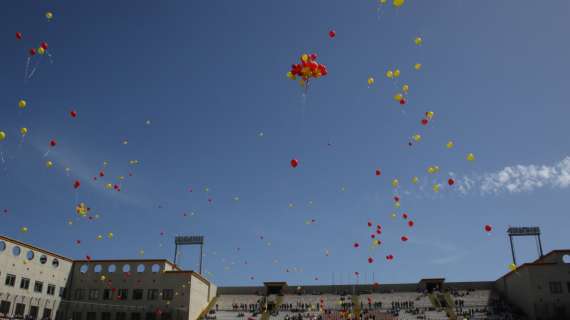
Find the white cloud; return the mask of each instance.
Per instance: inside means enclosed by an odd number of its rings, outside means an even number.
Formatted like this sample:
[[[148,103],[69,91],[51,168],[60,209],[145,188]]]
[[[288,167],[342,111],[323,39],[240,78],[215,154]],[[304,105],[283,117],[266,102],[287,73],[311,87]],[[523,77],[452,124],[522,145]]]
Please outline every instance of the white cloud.
[[[545,187],[556,188],[566,188],[570,186],[570,156],[553,165],[523,165],[507,166],[499,171],[471,177],[465,176],[458,180],[458,191],[466,195],[470,191],[476,188],[483,194],[517,193],[528,192]]]

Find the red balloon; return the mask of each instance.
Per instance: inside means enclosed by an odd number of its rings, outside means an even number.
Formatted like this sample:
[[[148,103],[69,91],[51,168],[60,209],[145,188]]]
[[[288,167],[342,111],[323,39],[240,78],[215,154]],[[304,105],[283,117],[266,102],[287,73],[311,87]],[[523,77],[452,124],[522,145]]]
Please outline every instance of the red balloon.
[[[408,237],[406,236],[402,236],[401,239],[401,241],[405,242],[408,241]]]
[[[491,232],[492,230],[492,226],[490,225],[485,225],[485,227],[484,227],[486,232]]]
[[[36,54],[36,50],[35,48],[31,48],[30,50],[29,48],[29,54],[30,56],[34,56]]]
[[[368,263],[370,263],[370,264],[374,262],[374,259],[371,257],[368,258]]]
[[[104,177],[105,175],[104,171],[100,171],[99,174],[100,177]]]
[[[367,227],[372,227],[372,223],[370,220],[367,225],[369,226]]]
[[[56,140],[51,139],[49,143],[50,147],[55,147],[57,144]]]
[[[399,196],[394,196],[394,200],[395,202],[399,202],[400,200]]]
[[[421,124],[425,126],[426,125],[427,125],[429,121],[427,121],[429,120],[424,118],[421,120]]]
[[[336,35],[336,31],[334,30],[330,30],[329,32],[329,36],[331,39],[335,37]]]
[[[21,40],[23,38],[23,34],[20,32],[16,32],[16,36],[17,40]]]
[[[375,176],[380,176],[381,174],[381,170],[380,169],[376,169],[375,174],[377,175]]]
[[[382,227],[379,223],[377,226],[377,229],[382,229]]]
[[[292,159],[290,162],[290,164],[292,168],[296,168],[298,166],[299,162],[297,159]]]
[[[357,242],[353,244],[354,249],[355,248],[358,248],[359,246],[359,242],[358,244]]]
[[[81,185],[80,181],[78,180],[76,180],[73,185],[75,189],[78,189]]]
[[[408,218],[408,214],[407,213],[403,213],[402,215],[403,219],[407,220]]]
[[[381,229],[377,229],[376,232],[377,234],[381,234],[382,233]]]
[[[387,255],[386,258],[386,259],[390,261],[393,260],[394,256],[390,254],[391,255]]]
[[[406,104],[406,100],[403,98],[398,102],[402,105],[405,105]]]
[[[375,238],[375,234],[371,234],[370,236],[373,240]]]
[[[86,258],[86,260],[91,261],[92,260],[91,256],[87,255]]]
[[[448,185],[450,186],[454,185],[455,182],[454,179],[450,178],[449,180],[448,178]]]
[[[413,227],[414,226],[414,222],[411,220],[408,221],[408,226],[411,227]]]
[[[70,115],[72,118],[76,118],[77,116],[77,112],[75,110],[71,110],[73,111],[70,111]]]
[[[81,244],[81,240],[76,240],[76,244],[79,244],[77,245]]]
[[[47,42],[44,41],[40,43],[40,47],[44,49],[45,50],[49,49],[48,48],[48,46]]]

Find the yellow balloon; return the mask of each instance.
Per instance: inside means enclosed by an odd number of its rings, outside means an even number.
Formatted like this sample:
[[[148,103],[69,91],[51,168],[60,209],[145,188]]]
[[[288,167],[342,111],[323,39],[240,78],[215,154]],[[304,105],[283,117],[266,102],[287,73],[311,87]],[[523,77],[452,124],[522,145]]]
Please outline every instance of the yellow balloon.
[[[514,271],[518,268],[517,267],[514,263],[510,263],[508,267],[510,271]]]
[[[375,81],[373,77],[369,77],[367,81],[369,86],[373,85]]]
[[[433,111],[430,111],[426,112],[426,117],[430,120],[433,118],[434,114],[434,112]]]
[[[386,77],[390,79],[391,79],[395,76],[394,75],[393,71],[389,70],[386,72]]]
[[[21,227],[20,231],[23,233],[27,233],[28,231],[28,227]]]
[[[47,162],[46,160],[46,167],[48,168],[52,168],[53,166],[53,162],[48,160]]]
[[[394,219],[398,218],[397,217],[397,214],[393,212],[391,214],[391,218]]]
[[[6,133],[4,131],[0,131],[0,141],[2,141],[6,139]]]
[[[21,135],[24,136],[28,133],[28,129],[24,127],[23,126],[20,130]]]
[[[423,41],[424,40],[420,37],[416,37],[414,40],[414,43],[418,46],[422,45]]]
[[[473,153],[469,153],[466,158],[468,161],[474,161],[475,159],[475,157]]]
[[[53,19],[53,13],[49,11],[45,13],[45,15],[46,19],[50,20]]]
[[[435,173],[439,172],[440,170],[439,166],[434,166]]]
[[[397,8],[401,7],[405,2],[405,0],[393,0],[393,6]]]
[[[98,235],[96,239],[98,240],[102,240],[103,238],[103,236],[102,235]]]
[[[112,232],[109,232],[108,234],[108,238],[111,239],[113,239],[114,235]]]
[[[105,281],[106,279],[106,277],[107,276],[103,275],[100,277],[101,281]]]
[[[416,70],[420,70],[422,68],[422,64],[421,63],[417,63],[414,65],[414,69]]]
[[[295,77],[291,71],[290,71],[288,72],[287,73],[287,77],[290,79],[294,79]]]
[[[412,179],[412,183],[415,184],[417,184],[419,182],[419,178],[416,176],[415,175]]]
[[[405,84],[402,86],[402,90],[404,93],[408,93],[409,89],[409,85]]]
[[[301,58],[303,62],[307,62],[309,60],[309,56],[307,54],[303,54],[301,57]]]
[[[454,142],[450,140],[450,141],[447,142],[446,146],[449,150],[450,149],[454,147]]]
[[[413,139],[417,142],[419,142],[421,139],[421,135],[419,134],[415,134],[413,137]]]
[[[395,202],[394,206],[396,207],[394,208],[400,208],[401,205],[400,202]]]
[[[400,93],[396,93],[398,94],[395,94],[393,98],[394,98],[395,101],[401,101],[403,99],[403,95]]]
[[[398,69],[394,70],[393,75],[396,79],[397,78],[400,76],[400,71],[401,70]]]
[[[439,193],[440,188],[440,184],[434,184],[433,187],[433,191],[437,193],[438,191]]]
[[[113,185],[111,183],[107,183],[105,186],[106,189],[113,189]]]
[[[21,99],[18,103],[18,107],[21,109],[24,109],[27,105],[27,104],[26,100]]]
[[[434,167],[433,166],[429,166],[431,167],[428,167],[427,172],[430,174],[434,174],[436,172]]]
[[[386,4],[387,2],[387,0],[379,0],[379,3],[382,4]]]
[[[45,49],[43,47],[39,47],[37,50],[37,52],[38,54],[43,55],[45,54]]]
[[[392,186],[393,188],[397,188],[399,185],[399,180],[397,179],[393,179],[392,182]]]

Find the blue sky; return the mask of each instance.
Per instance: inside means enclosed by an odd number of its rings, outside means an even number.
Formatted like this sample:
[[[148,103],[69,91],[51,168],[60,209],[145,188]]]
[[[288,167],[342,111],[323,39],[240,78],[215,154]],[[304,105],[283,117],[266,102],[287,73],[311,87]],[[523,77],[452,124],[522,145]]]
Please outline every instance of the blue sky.
[[[0,4],[4,17],[0,22],[3,53],[0,76],[0,127],[9,137],[1,142],[0,205],[1,233],[76,258],[139,258],[141,248],[145,258],[172,258],[175,234],[203,234],[206,238],[205,266],[209,277],[220,285],[249,285],[271,280],[307,284],[336,282],[355,283],[354,271],[361,272],[360,282],[376,280],[381,283],[414,282],[423,277],[442,276],[452,281],[493,280],[509,270],[510,252],[505,231],[509,225],[540,225],[545,251],[568,247],[568,162],[570,141],[567,137],[570,44],[566,40],[570,24],[570,4],[565,0],[537,1],[408,1],[399,11],[387,5],[379,11],[376,1],[300,1],[274,2],[252,1],[140,1],[135,5],[114,1],[13,1]],[[330,75],[314,81],[305,99],[299,86],[285,77],[289,67],[303,53],[316,52]],[[46,40],[54,63],[43,57],[31,80],[24,77],[28,49]],[[520,262],[533,260],[536,255],[532,239],[516,240]],[[383,225],[382,245],[371,251],[369,221]],[[82,200],[101,218],[91,221],[77,217],[74,206]],[[404,82],[410,86],[408,102],[403,108],[391,99]],[[196,269],[197,250],[183,250],[180,261],[185,268]],[[452,173],[458,183],[435,194],[430,185],[446,182]],[[411,230],[402,218],[391,219],[391,212],[407,212],[416,224]],[[402,75],[396,84],[383,76],[386,69],[400,68]],[[419,125],[425,111],[436,112],[428,127]],[[423,140],[409,148],[408,139],[412,134],[421,133]],[[106,183],[121,183],[121,193],[104,189]],[[441,173],[428,177],[427,166],[438,165]],[[22,142],[17,130],[28,126],[29,133]],[[401,196],[401,209],[395,210],[392,196]],[[419,49],[412,41],[419,34],[425,42]],[[105,178],[93,181],[105,162]],[[464,160],[468,151],[477,155],[474,163]],[[394,177],[402,183],[397,191],[389,184]],[[16,104],[23,97],[29,105],[21,111]],[[489,236],[482,230],[485,223],[495,228]],[[288,165],[293,157],[301,162],[295,170]],[[59,143],[45,156],[50,139]],[[48,23],[43,14],[51,10],[55,17]],[[113,231],[114,239],[95,240]],[[453,140],[456,148],[446,150],[446,141]],[[14,32],[23,32],[24,40],[16,41]],[[73,181],[79,179],[83,186],[74,191]],[[371,88],[365,81],[371,76],[377,80]],[[336,39],[329,39],[328,30],[336,29]],[[420,72],[412,70],[415,63],[424,64]],[[418,186],[410,183],[413,176],[421,178]],[[402,234],[411,238],[406,244],[399,241]],[[50,170],[45,167],[47,159],[56,164]],[[78,118],[70,118],[69,110],[77,110]],[[384,259],[389,253],[396,257],[391,263]],[[140,160],[140,165],[129,166],[129,160]],[[376,168],[382,169],[382,177],[373,175]]]

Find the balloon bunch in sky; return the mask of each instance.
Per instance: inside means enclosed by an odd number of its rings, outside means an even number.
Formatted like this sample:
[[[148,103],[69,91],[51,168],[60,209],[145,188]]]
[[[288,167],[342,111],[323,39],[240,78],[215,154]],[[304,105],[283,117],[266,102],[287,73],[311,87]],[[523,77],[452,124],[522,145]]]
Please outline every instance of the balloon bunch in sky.
[[[292,80],[298,80],[300,85],[304,87],[306,91],[307,90],[311,79],[317,79],[321,77],[326,76],[328,73],[327,67],[323,64],[319,64],[317,61],[317,55],[314,53],[310,54],[303,54],[300,58],[300,63],[292,65],[290,70],[287,74],[287,77]]]

